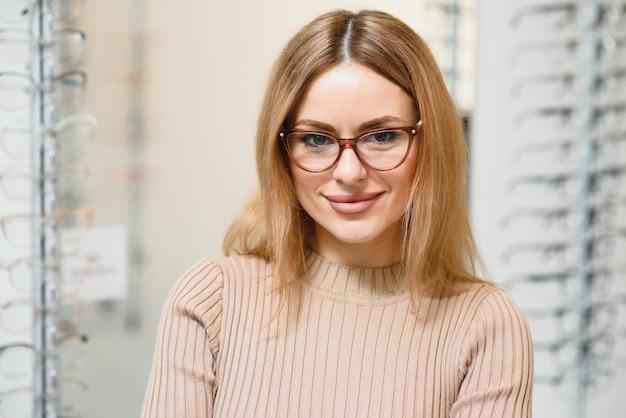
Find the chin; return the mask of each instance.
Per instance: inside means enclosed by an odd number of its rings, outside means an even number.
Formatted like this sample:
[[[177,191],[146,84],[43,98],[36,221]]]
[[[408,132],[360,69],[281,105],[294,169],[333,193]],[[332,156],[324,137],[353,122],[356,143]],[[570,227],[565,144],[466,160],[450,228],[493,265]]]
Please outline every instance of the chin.
[[[388,235],[388,231],[368,231],[361,227],[357,227],[349,230],[337,231],[327,230],[326,233],[330,235],[335,239],[347,245],[376,245],[389,241],[390,235]]]

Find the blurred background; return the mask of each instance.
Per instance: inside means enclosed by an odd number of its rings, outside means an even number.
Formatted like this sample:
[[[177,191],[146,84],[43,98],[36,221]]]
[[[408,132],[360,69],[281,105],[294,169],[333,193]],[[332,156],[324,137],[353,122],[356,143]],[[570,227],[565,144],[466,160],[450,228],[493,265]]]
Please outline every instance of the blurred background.
[[[534,417],[619,417],[619,397],[626,389],[626,188],[623,176],[626,171],[626,5],[624,1],[450,0],[317,0],[213,1],[113,0],[0,0],[0,387],[0,418],[52,415],[45,410],[55,407],[54,397],[42,401],[33,394],[42,388],[60,394],[59,409],[75,417],[138,417],[151,364],[160,310],[171,284],[201,257],[220,256],[223,233],[255,185],[254,147],[255,125],[269,68],[284,44],[299,28],[322,12],[337,8],[384,10],[404,20],[426,39],[438,60],[467,128],[471,162],[469,193],[475,231],[492,279],[503,284],[526,313],[533,332],[536,354]],[[35,276],[49,286],[29,286]],[[49,325],[52,317],[61,319],[60,326]]]

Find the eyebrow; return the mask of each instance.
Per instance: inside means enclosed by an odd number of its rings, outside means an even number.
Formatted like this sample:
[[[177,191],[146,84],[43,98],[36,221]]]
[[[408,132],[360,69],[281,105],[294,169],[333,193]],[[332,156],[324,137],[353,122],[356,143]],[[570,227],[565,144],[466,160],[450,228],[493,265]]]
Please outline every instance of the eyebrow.
[[[382,126],[389,123],[394,122],[406,123],[404,119],[395,116],[389,115],[379,117],[363,123],[359,127],[359,131],[364,131],[370,129],[374,129]],[[334,131],[335,129],[332,125],[322,122],[311,119],[302,119],[295,122],[294,126],[303,125],[309,126],[315,129],[318,129],[324,131]]]

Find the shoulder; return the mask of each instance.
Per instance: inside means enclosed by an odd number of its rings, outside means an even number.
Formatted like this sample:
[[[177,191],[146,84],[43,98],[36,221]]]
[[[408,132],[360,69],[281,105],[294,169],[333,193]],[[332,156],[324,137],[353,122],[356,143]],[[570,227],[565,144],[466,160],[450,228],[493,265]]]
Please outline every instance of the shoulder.
[[[501,311],[505,311],[518,312],[519,310],[509,295],[495,284],[482,282],[483,283],[474,283],[466,285],[464,289],[458,291],[454,294],[445,296],[442,294],[429,297],[422,297],[420,301],[420,315],[424,317],[433,315],[433,310],[440,312],[446,312],[451,315],[461,317],[467,326],[467,321],[475,321],[477,315],[486,314],[497,314]]]
[[[206,258],[198,261],[185,271],[176,281],[169,292],[167,305],[172,309],[183,311],[202,321],[220,316],[222,308],[222,300],[224,291],[239,282],[244,282],[248,279],[252,279],[266,276],[269,268],[267,262],[259,258],[247,256],[232,256],[217,258]]]
[[[511,354],[516,353],[519,357],[522,352],[522,357],[532,357],[532,343],[530,331],[526,320],[520,309],[508,293],[494,285],[477,285],[467,291],[466,297],[471,300],[471,308],[467,310],[467,325],[464,346],[473,352],[481,347],[491,346],[491,349],[497,347]]]
[[[465,319],[475,326],[490,326],[496,323],[507,323],[509,326],[526,327],[526,321],[520,309],[511,297],[506,291],[494,284],[479,283],[471,285],[464,291],[452,297],[459,314],[463,315]]]
[[[234,256],[218,258],[206,258],[198,261],[185,271],[176,281],[171,288],[164,307],[163,315],[164,327],[168,324],[194,323],[206,332],[213,355],[219,351],[219,339],[221,332],[224,307],[224,298],[237,283],[245,283],[247,278],[261,277],[268,268],[266,262],[258,258],[246,256]]]
[[[474,315],[474,322],[484,322],[488,323],[506,321],[512,326],[515,322],[520,326],[526,326],[526,321],[520,309],[508,293],[501,288],[495,285],[486,285],[484,284],[475,286],[468,291],[468,295],[472,300]]]
[[[467,291],[465,296],[472,301],[467,317],[464,321],[464,332],[458,366],[459,377],[462,382],[457,400],[454,406],[454,416],[479,416],[469,411],[480,411],[481,416],[529,416],[533,382],[534,357],[530,332],[525,319],[520,310],[509,295],[502,289],[492,285],[476,285]]]

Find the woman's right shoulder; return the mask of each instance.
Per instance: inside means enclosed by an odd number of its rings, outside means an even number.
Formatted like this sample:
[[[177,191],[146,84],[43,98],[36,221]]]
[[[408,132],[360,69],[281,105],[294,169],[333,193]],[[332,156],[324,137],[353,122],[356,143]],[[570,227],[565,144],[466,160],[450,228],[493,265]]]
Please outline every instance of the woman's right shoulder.
[[[226,257],[204,258],[196,262],[183,273],[173,285],[170,292],[170,298],[183,299],[192,299],[206,297],[217,292],[221,293],[224,286],[231,286],[236,283],[246,282],[251,279],[262,279],[269,276],[270,267],[266,260],[253,256],[236,255]]]
[[[207,258],[199,260],[184,272],[176,281],[171,288],[166,301],[163,315],[168,316],[189,318],[200,322],[205,329],[213,335],[218,335],[224,306],[224,295],[236,287],[246,287],[245,283],[250,283],[249,279],[267,277],[268,264],[265,260],[250,256],[231,256],[219,258]]]

